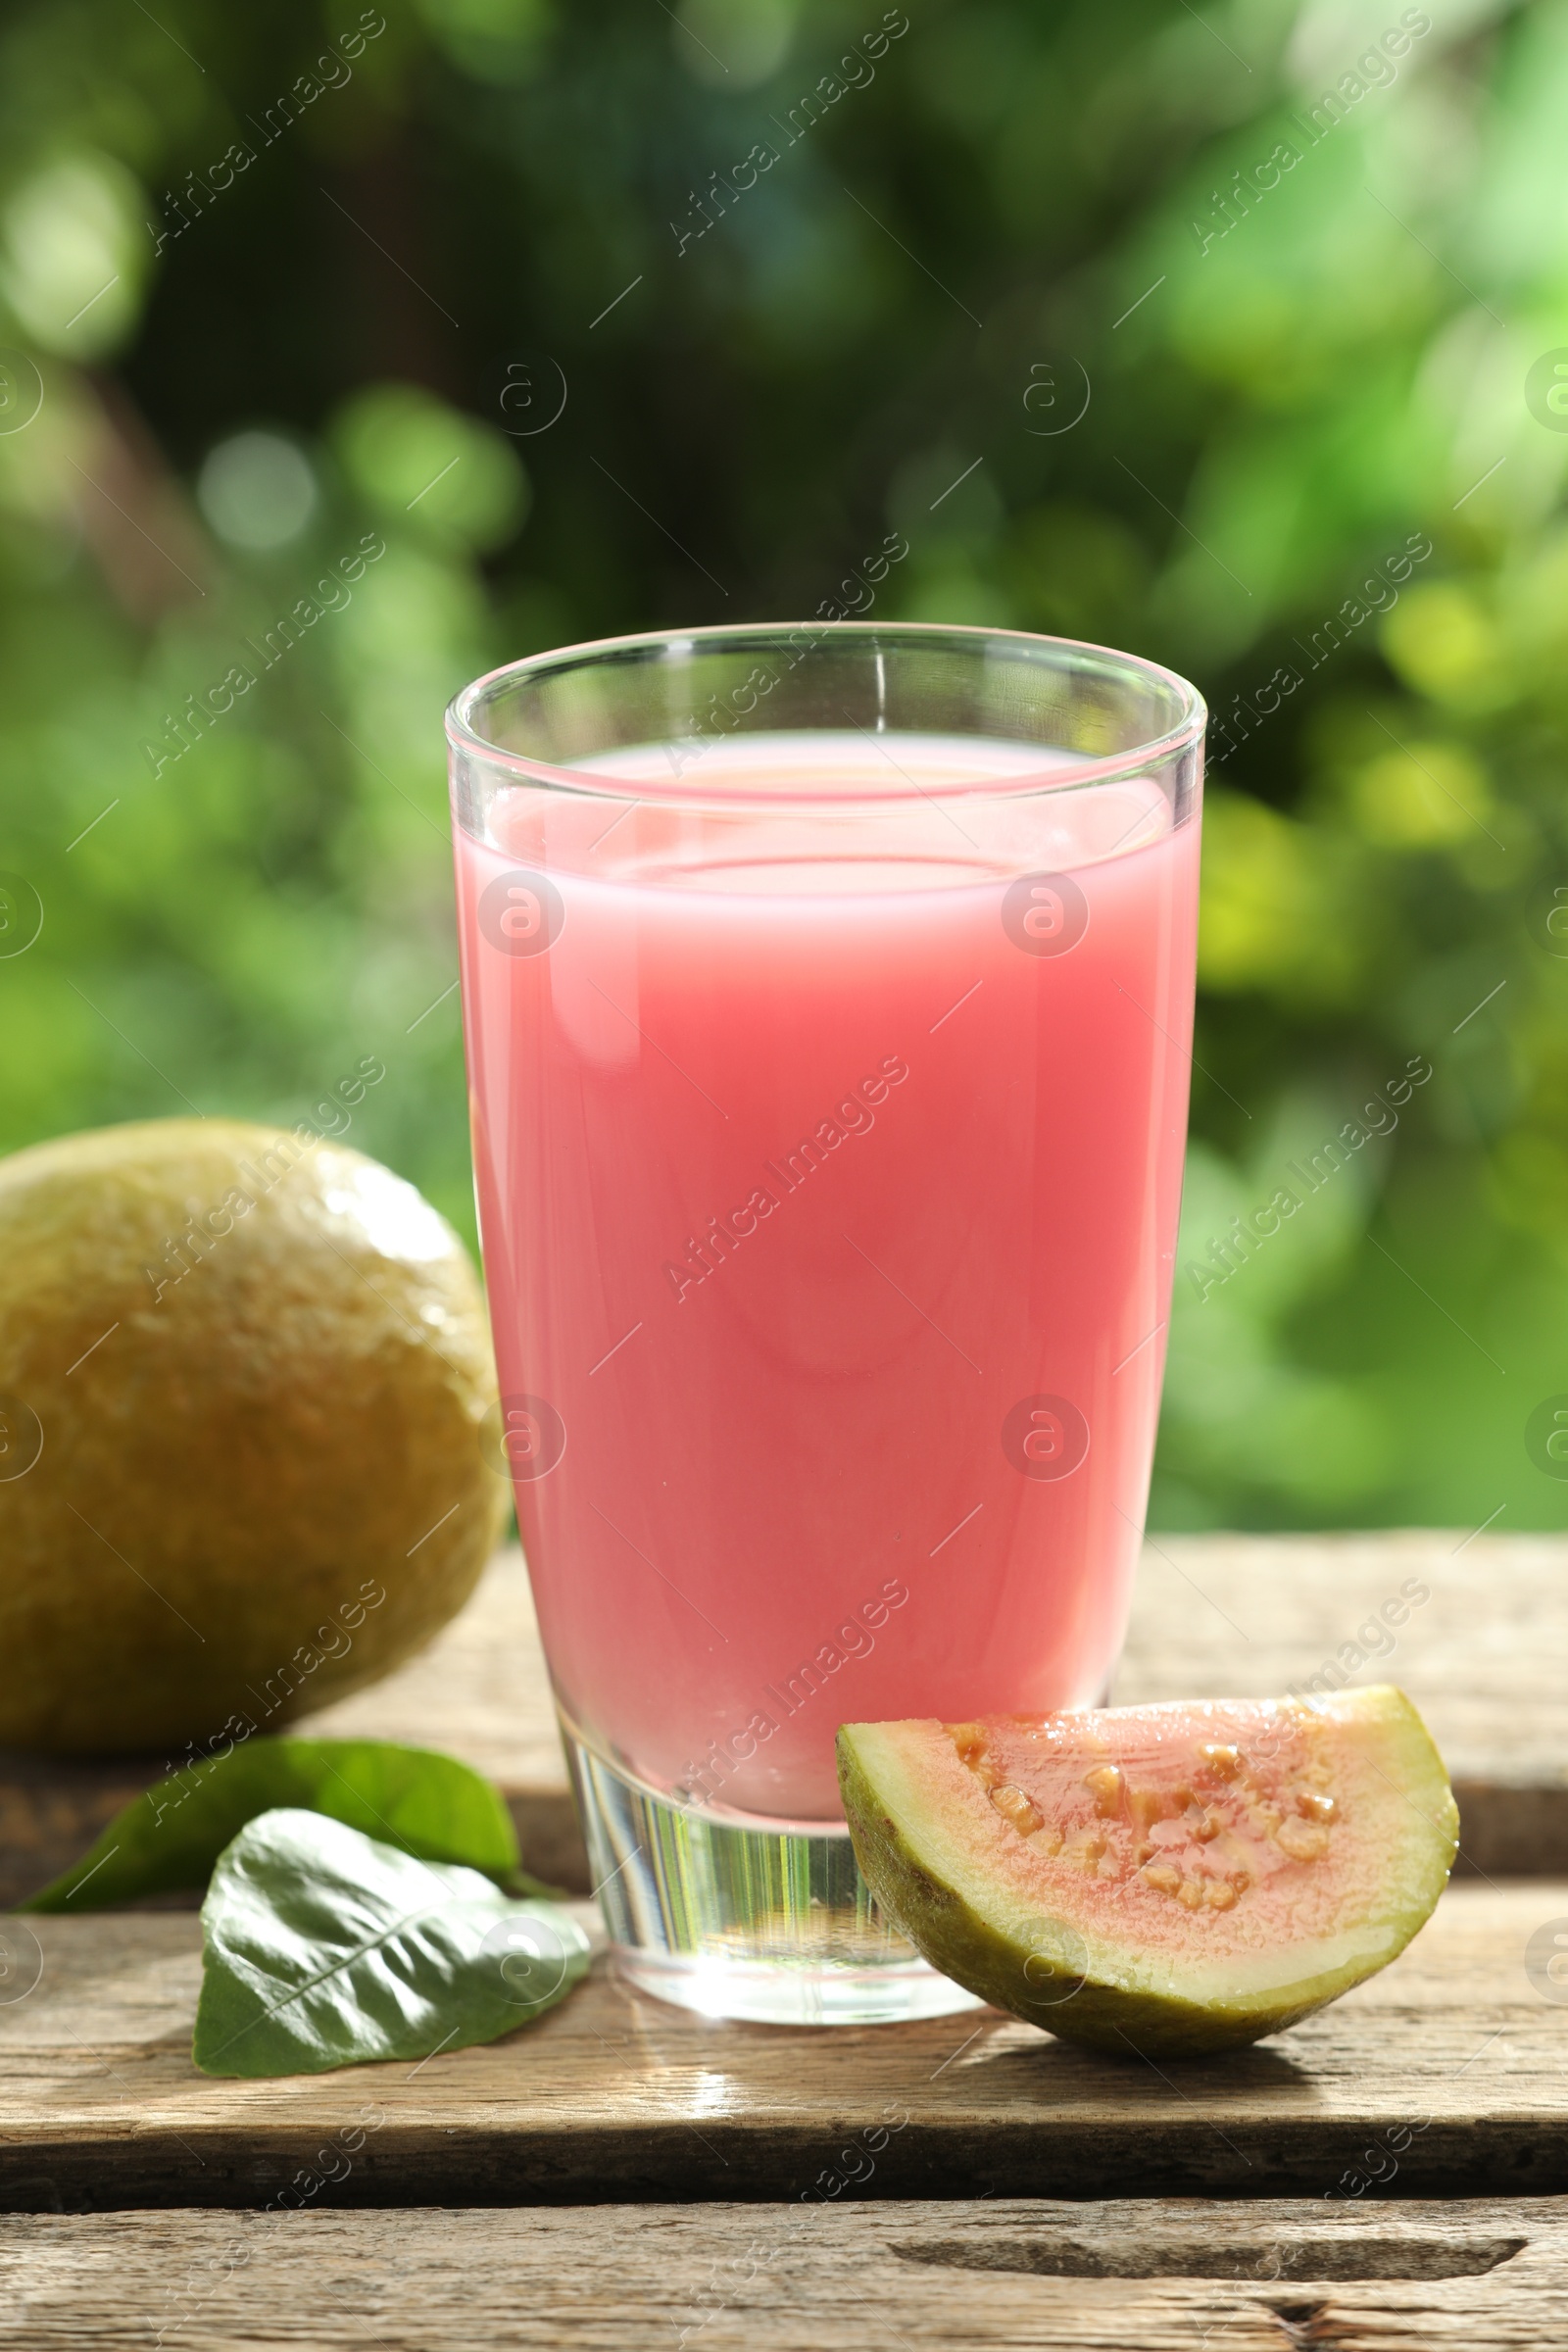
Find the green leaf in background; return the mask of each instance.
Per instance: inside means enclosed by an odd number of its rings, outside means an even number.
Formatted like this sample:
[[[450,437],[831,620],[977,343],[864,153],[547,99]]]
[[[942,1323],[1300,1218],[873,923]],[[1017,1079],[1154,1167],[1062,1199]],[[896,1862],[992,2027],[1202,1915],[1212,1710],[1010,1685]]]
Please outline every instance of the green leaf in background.
[[[204,1968],[193,2044],[194,2062],[208,2074],[251,2078],[318,2072],[348,2064],[417,2058],[497,2038],[537,2017],[578,1984],[589,1966],[588,1939],[566,1911],[547,1901],[512,1902],[475,1871],[425,1862],[315,1812],[283,1808],[253,1821],[220,1856],[203,1906]]]
[[[18,1907],[27,1912],[65,1912],[106,1907],[157,1892],[204,1886],[224,1847],[257,1816],[279,1807],[308,1808],[425,1860],[466,1865],[521,1895],[552,1892],[520,1871],[514,1826],[498,1788],[471,1768],[440,1752],[384,1741],[256,1738],[228,1753],[180,1770],[137,1798],[110,1823],[78,1864]]]

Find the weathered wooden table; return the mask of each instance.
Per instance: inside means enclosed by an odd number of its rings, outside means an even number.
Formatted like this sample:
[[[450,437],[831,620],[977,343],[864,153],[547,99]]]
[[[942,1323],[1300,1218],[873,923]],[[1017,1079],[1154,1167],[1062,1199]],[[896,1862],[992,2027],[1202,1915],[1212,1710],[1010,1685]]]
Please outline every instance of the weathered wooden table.
[[[1568,1756],[1561,1692],[1568,1652],[1568,1542],[1421,1534],[1352,1539],[1161,1538],[1149,1553],[1118,1697],[1281,1690],[1330,1671],[1401,1682],[1423,1706],[1450,1764],[1463,1816],[1464,1871],[1401,1962],[1295,2033],[1214,2062],[1156,2067],[1092,2058],[992,2012],[921,2025],[819,2034],[713,2024],[631,1993],[601,1960],[584,1991],[507,2042],[407,2065],[251,2084],[207,2080],[189,2062],[200,1936],[188,1910],[29,1921],[43,1965],[33,1991],[0,2006],[0,2329],[23,2352],[176,2344],[195,2352],[271,2347],[678,2346],[814,2352],[823,2344],[1103,2348],[1545,2347],[1568,2342],[1568,1989],[1525,1962],[1531,1939],[1568,1932]],[[312,1729],[419,1740],[469,1757],[506,1787],[535,1869],[587,1890],[522,1576],[503,1557],[466,1616],[401,1676],[312,1720]],[[139,1783],[133,1770],[0,1763],[0,1890],[11,1900],[69,1861]],[[1352,1663],[1384,1599],[1420,1591],[1391,1655]]]

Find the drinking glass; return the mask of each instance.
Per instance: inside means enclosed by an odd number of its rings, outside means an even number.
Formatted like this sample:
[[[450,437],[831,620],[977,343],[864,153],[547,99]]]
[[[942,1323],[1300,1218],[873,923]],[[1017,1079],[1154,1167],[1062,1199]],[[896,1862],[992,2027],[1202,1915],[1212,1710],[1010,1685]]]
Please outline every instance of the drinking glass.
[[[510,1470],[561,1722],[607,1928],[634,1984],[709,2014],[797,2024],[911,2019],[972,2005],[913,1953],[859,1882],[839,1803],[833,1741],[841,1722],[1073,1708],[1102,1697],[1121,1642],[1147,1497],[1172,1278],[1189,1083],[1203,708],[1191,686],[1149,662],[1088,645],[985,629],[849,623],[698,629],[566,649],[507,665],[466,689],[448,712],[465,1019],[479,1219],[501,1387],[498,1461]]]

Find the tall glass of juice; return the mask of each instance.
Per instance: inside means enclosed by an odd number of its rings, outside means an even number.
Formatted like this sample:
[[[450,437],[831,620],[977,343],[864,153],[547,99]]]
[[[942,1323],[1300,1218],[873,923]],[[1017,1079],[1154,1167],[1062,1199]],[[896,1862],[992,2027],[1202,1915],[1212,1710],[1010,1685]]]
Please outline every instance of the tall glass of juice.
[[[465,690],[449,714],[462,975],[479,1216],[502,1396],[498,1458],[510,1472],[565,1744],[608,1931],[636,1984],[711,2015],[803,2024],[908,2019],[970,2005],[905,1943],[858,1881],[838,1799],[833,1740],[843,1721],[1043,1711],[1100,1699],[1120,1646],[1147,1498],[1170,1299],[1190,1073],[1203,706],[1182,679],[1129,655],[1018,633],[870,622],[704,629],[567,649],[509,665]]]

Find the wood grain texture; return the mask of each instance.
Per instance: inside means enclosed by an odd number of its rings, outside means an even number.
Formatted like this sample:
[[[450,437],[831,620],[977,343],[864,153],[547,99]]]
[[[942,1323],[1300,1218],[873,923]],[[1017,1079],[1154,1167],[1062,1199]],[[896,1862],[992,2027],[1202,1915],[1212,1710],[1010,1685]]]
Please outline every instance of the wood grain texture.
[[[1547,2193],[1568,2192],[1568,2006],[1534,1989],[1523,1961],[1531,1935],[1557,1922],[1568,1936],[1568,1885],[1454,1887],[1399,1963],[1286,2036],[1208,2062],[1101,2060],[994,2012],[910,2026],[807,2032],[713,2023],[631,1992],[601,1959],[587,1986],[534,2027],[496,2044],[407,2064],[251,2083],[198,2076],[188,2056],[200,1959],[195,1920],[150,1913],[34,1920],[43,1970],[34,1991],[0,2008],[0,2206],[264,2206],[302,2172],[318,2193],[364,2204],[493,2204],[667,2198],[930,2197],[1148,2194],[1243,2195]]]
[[[288,1727],[316,1736],[377,1738],[441,1748],[473,1764],[498,1783],[508,1797],[530,1868],[549,1883],[585,1893],[590,1883],[555,1719],[528,1584],[519,1552],[499,1553],[471,1602],[420,1656],[376,1686]],[[75,1861],[114,1814],[163,1773],[165,1760],[71,1764],[0,1754],[0,1906],[15,1903]]]
[[[1326,1673],[1401,1683],[1424,1710],[1454,1778],[1463,1825],[1464,1868],[1492,1875],[1568,1875],[1568,1740],[1564,1740],[1561,1692],[1568,1680],[1568,1539],[1409,1531],[1376,1535],[1155,1537],[1145,1548],[1128,1642],[1113,1693],[1118,1702],[1200,1694],[1273,1694]],[[469,1605],[420,1657],[382,1683],[304,1721],[316,1735],[383,1737],[445,1748],[485,1770],[508,1793],[529,1866],[549,1881],[584,1892],[589,1885],[520,1554],[499,1554]],[[0,1756],[0,1903],[15,1901],[76,1859],[109,1817],[162,1770],[162,1762],[64,1766]],[[1383,1630],[1394,1648],[1357,1669],[1345,1663],[1358,1634],[1411,1581],[1429,1592],[1398,1628]],[[841,1703],[854,1714],[853,1683],[845,1676]]]
[[[336,2352],[364,2343],[391,2352],[813,2352],[842,2343],[886,2352],[1288,2352],[1312,2345],[1347,2352],[1545,2352],[1568,2339],[1568,2225],[1558,2199],[1322,2208],[1292,2202],[1054,2204],[997,2202],[604,2207],[522,2214],[492,2211],[131,2214],[0,2219],[0,2329],[28,2352],[140,2352],[156,2344],[198,2352]]]
[[[1464,1869],[1499,1876],[1568,1874],[1568,1752],[1562,1694],[1568,1676],[1568,1542],[1555,1537],[1401,1531],[1377,1535],[1156,1537],[1145,1546],[1127,1645],[1113,1694],[1118,1701],[1271,1693],[1341,1672],[1353,1684],[1396,1681],[1421,1707],[1448,1766],[1461,1813]],[[1375,1631],[1385,1601],[1398,1606],[1411,1586],[1428,1591],[1399,1627]],[[1394,1647],[1357,1668],[1348,1661],[1383,1638]]]

